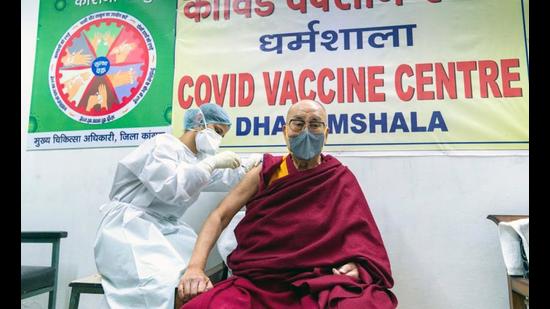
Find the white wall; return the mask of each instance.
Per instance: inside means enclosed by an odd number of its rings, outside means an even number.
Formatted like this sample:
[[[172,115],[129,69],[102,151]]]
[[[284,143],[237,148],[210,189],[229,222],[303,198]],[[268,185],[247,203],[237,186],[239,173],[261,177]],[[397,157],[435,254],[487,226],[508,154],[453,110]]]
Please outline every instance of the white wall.
[[[493,223],[484,218],[489,214],[527,214],[529,201],[528,156],[477,157],[470,156],[460,157],[439,156],[417,157],[340,157],[341,161],[350,167],[362,185],[385,242],[390,258],[396,284],[394,290],[400,302],[400,308],[447,309],[507,308],[507,291],[505,270],[497,240],[497,231]],[[96,272],[92,247],[97,226],[100,219],[98,207],[107,200],[116,161],[129,152],[130,148],[74,150],[25,151],[26,133],[30,104],[38,12],[38,0],[22,0],[21,33],[21,222],[22,230],[65,230],[70,235],[61,243],[61,265],[59,281],[58,308],[67,308],[70,293],[68,282]],[[200,198],[203,208],[191,209],[185,216],[193,227],[198,229],[209,211],[223,196],[211,193]],[[22,263],[49,263],[47,246],[30,246],[26,244],[21,249]],[[46,308],[47,296],[39,296],[22,301],[22,308]],[[95,295],[83,295],[80,308],[96,308],[100,298]],[[211,264],[220,259],[216,254],[211,260]]]

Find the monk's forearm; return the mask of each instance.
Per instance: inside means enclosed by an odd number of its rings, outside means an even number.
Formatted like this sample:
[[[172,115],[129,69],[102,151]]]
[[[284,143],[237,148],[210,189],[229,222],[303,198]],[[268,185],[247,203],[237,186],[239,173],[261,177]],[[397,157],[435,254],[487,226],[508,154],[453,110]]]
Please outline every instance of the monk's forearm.
[[[206,264],[209,253],[213,247],[215,243],[219,237],[224,227],[221,220],[220,216],[216,212],[212,212],[208,217],[204,224],[204,225],[200,232],[196,243],[193,252],[192,256],[189,263],[189,268],[199,268],[203,270],[205,269]]]
[[[234,191],[223,200],[219,207],[210,214],[206,220],[200,232],[196,243],[193,252],[189,265],[189,268],[193,267],[197,267],[201,269],[205,268],[209,253],[218,239],[221,233],[227,226],[235,214],[233,211],[229,213],[222,211],[225,205],[244,205],[249,195],[242,192],[238,188]]]
[[[240,183],[224,198],[220,204],[207,218],[200,232],[190,260],[189,267],[199,268],[204,270],[209,253],[219,237],[221,233],[227,226],[235,215],[248,201],[255,193],[257,189],[260,168],[256,167],[248,173]]]

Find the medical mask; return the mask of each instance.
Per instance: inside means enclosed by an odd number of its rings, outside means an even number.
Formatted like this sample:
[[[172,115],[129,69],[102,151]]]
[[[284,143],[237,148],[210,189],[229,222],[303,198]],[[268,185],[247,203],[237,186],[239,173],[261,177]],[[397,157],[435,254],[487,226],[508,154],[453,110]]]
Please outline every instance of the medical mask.
[[[321,153],[324,143],[325,133],[315,134],[310,132],[306,129],[298,135],[293,137],[289,137],[289,147],[291,152],[296,158],[304,160],[309,160],[313,158],[317,155]]]
[[[195,139],[197,150],[200,152],[211,155],[214,155],[219,148],[222,138],[216,131],[210,128],[205,129],[197,132]]]

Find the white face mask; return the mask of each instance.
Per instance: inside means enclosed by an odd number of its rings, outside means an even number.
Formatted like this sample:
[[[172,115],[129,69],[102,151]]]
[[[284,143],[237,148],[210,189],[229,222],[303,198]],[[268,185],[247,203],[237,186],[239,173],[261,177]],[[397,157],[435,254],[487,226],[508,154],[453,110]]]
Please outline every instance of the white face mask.
[[[205,129],[198,132],[195,138],[196,146],[198,151],[210,155],[214,155],[218,149],[221,143],[222,137],[214,130],[210,128]]]

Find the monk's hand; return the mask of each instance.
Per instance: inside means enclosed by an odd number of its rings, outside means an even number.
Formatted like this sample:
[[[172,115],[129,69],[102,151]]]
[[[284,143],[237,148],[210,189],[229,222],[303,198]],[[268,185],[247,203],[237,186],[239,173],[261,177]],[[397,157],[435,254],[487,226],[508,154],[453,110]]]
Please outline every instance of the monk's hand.
[[[184,302],[188,301],[199,294],[204,292],[210,290],[213,286],[210,280],[203,270],[199,268],[189,268],[184,274],[180,280],[178,287],[178,295]]]
[[[343,265],[337,269],[336,268],[332,268],[333,274],[342,275],[346,275],[354,278],[359,279],[359,274],[357,264],[353,262],[350,262]]]

